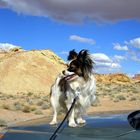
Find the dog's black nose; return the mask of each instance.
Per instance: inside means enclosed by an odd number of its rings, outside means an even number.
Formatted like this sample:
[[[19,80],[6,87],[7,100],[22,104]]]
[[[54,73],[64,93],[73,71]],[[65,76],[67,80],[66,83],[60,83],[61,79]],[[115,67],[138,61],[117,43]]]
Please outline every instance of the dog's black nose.
[[[65,75],[65,70],[63,70],[62,73],[63,74]]]

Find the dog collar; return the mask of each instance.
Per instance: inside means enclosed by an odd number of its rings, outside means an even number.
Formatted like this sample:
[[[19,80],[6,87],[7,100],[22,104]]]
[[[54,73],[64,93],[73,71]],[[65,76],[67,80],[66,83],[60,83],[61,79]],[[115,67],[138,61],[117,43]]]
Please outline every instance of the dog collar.
[[[65,77],[66,82],[67,81],[71,81],[75,79],[76,77],[77,79],[77,75],[75,74],[71,74],[73,75],[69,75]]]

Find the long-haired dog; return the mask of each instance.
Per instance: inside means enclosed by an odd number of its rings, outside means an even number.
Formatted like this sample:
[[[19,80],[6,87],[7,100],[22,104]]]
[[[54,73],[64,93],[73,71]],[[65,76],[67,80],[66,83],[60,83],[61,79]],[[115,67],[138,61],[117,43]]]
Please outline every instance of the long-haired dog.
[[[82,117],[82,116],[85,111],[91,104],[95,99],[95,95],[96,87],[95,80],[94,76],[92,72],[93,68],[93,62],[87,50],[80,50],[79,54],[74,51],[76,50],[73,50],[69,52],[68,60],[67,69],[62,72],[56,79],[56,80],[51,89],[50,99],[52,107],[54,112],[52,122],[51,120],[50,125],[57,124],[57,116],[58,112],[62,109],[66,111],[67,112],[71,106],[74,99],[77,95],[79,95],[75,105],[70,114],[68,118],[68,125],[71,127],[76,127],[78,123],[79,124],[82,124],[86,122]]]

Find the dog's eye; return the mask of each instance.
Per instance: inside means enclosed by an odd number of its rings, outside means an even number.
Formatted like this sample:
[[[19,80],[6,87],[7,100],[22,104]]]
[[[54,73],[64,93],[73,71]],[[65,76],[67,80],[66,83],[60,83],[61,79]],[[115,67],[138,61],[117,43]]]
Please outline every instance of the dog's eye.
[[[75,66],[73,65],[69,67],[74,70],[75,68]]]

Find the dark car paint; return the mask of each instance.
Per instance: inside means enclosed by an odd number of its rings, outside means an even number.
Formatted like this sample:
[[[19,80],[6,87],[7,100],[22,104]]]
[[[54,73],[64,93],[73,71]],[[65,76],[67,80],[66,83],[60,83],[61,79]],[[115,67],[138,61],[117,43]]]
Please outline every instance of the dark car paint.
[[[110,139],[115,140],[140,140],[140,131],[136,131],[131,133],[126,134],[123,133],[126,133],[132,130],[134,130],[133,129],[128,122],[127,119],[128,114],[126,114],[120,115],[122,114],[118,115],[98,116],[97,117],[93,116],[89,116],[85,118],[87,120],[87,124],[83,126],[80,126],[76,128],[69,128],[65,123],[65,127],[63,130],[56,138],[56,140],[102,140],[106,140]],[[43,125],[25,126],[10,127],[8,132],[6,133],[2,139],[3,140],[49,140],[49,139],[54,131],[57,127],[58,126],[51,126],[47,124],[41,124]],[[125,134],[124,135],[120,136],[121,134]]]

